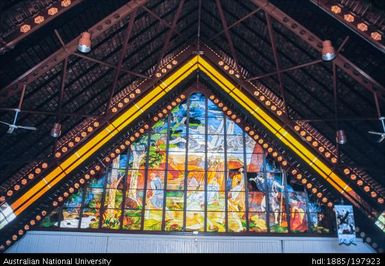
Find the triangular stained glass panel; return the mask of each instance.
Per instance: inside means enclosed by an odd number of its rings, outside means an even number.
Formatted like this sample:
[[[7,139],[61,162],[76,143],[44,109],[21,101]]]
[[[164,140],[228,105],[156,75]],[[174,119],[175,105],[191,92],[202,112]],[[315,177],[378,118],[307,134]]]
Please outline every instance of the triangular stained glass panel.
[[[255,140],[250,137],[234,122],[223,114],[217,105],[201,93],[193,93],[173,109],[169,115],[160,120],[145,134],[133,143],[127,151],[114,159],[111,165],[101,177],[90,181],[87,187],[73,195],[59,208],[46,217],[41,223],[41,227],[80,229],[100,229],[122,231],[194,231],[218,233],[285,233],[292,232],[329,233],[333,218],[321,214],[322,210],[307,194],[302,185],[297,183],[293,177],[283,171]]]

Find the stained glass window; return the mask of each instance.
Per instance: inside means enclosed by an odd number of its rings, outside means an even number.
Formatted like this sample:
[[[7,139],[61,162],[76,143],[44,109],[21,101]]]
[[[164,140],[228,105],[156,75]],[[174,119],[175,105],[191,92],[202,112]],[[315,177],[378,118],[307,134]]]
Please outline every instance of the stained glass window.
[[[224,233],[330,233],[333,217],[324,213],[321,207],[311,199],[302,185],[297,182],[290,174],[284,172],[275,161],[263,151],[262,147],[229,118],[211,101],[200,93],[193,93],[190,97],[174,108],[169,115],[155,124],[149,132],[145,134],[132,144],[128,151],[114,158],[112,164],[102,176],[91,180],[86,187],[70,197],[63,206],[55,210],[42,221],[41,227],[80,229],[96,229],[130,231],[192,231]]]

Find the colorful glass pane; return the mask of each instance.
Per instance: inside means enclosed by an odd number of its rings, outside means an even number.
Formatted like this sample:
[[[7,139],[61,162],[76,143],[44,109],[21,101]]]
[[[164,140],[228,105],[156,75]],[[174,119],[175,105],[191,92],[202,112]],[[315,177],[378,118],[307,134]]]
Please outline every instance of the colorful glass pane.
[[[122,210],[120,209],[105,209],[102,216],[102,228],[115,229],[119,229],[120,227],[120,220],[122,212]]]
[[[147,189],[156,190],[164,189],[165,175],[165,171],[162,169],[154,170],[156,169],[149,169],[147,173]]]
[[[227,148],[227,152],[230,153],[234,153],[243,154],[244,152],[244,146],[243,139],[243,135],[227,135],[226,140]],[[247,150],[246,150],[247,152],[249,151]]]
[[[210,211],[225,211],[225,192],[222,192],[214,190],[209,190],[205,193],[207,193],[207,210]]]
[[[183,222],[184,212],[182,211],[166,211],[165,216],[165,231],[182,231],[183,229]]]
[[[41,227],[47,228],[51,228],[58,227],[59,224],[58,223],[60,211],[60,209],[56,208],[41,221],[40,226]]]
[[[210,153],[217,153],[224,154],[225,144],[225,140],[224,135],[215,135],[209,134],[211,135],[207,135],[207,151]]]
[[[144,191],[140,189],[130,189],[126,191],[124,208],[129,209],[138,210],[142,209],[143,203],[143,201]]]
[[[166,209],[169,210],[183,210],[184,208],[184,192],[182,191],[167,191],[166,194]]]
[[[186,231],[204,231],[204,216],[205,218],[204,212],[197,212],[187,211],[186,214]]]
[[[209,232],[226,232],[226,217],[225,212],[207,212],[207,226],[206,230]]]
[[[145,169],[133,169],[127,171],[127,176],[126,183],[127,189],[140,189],[144,188]]]
[[[208,122],[207,133],[211,135],[222,135],[223,137],[225,130],[225,119],[222,113],[218,115],[212,115],[208,116]]]
[[[287,233],[288,231],[287,213],[285,212],[280,212],[274,211],[276,212],[270,212],[269,214],[270,232],[277,233]]]
[[[123,200],[123,192],[122,190],[114,189],[107,189],[105,195],[104,207],[107,208],[121,208]]]
[[[166,135],[167,134],[168,126],[167,120],[160,120],[152,126],[151,131],[152,134],[162,134]]]
[[[180,190],[184,188],[185,171],[179,171],[171,170],[167,172],[167,189],[174,190]]]
[[[197,191],[187,191],[186,205],[187,203],[186,209],[189,210],[199,211],[203,211],[205,207],[205,192],[196,190]]]
[[[100,216],[100,209],[90,208],[84,208],[82,214],[81,219],[81,223],[80,228],[98,229],[99,228]]]
[[[78,192],[72,195],[65,201],[64,206],[65,207],[80,208],[82,204],[83,196],[83,191],[81,188]]]
[[[244,212],[229,212],[228,215],[228,228],[229,232],[245,232],[247,228],[246,223],[246,217]]]
[[[205,167],[205,156],[204,149],[203,151],[197,152],[193,152],[189,151],[188,153],[187,170],[190,171],[204,171]]]
[[[207,153],[207,163],[208,171],[223,172],[225,169],[225,160],[224,153]]]
[[[207,182],[208,182],[207,186],[207,190],[219,190],[224,191],[225,189],[225,184],[226,174],[225,172],[213,171],[207,171]]]
[[[142,211],[140,210],[125,210],[123,216],[122,229],[129,230],[140,230],[141,228],[142,215]]]
[[[147,190],[146,193],[146,209],[155,209],[162,210],[164,203],[164,190]]]
[[[84,203],[84,207],[89,208],[100,208],[101,206],[102,199],[103,195],[103,189],[101,188],[88,188],[86,191]]]
[[[193,152],[204,154],[206,147],[206,138],[204,134],[198,135],[196,135],[190,134],[188,140],[188,149],[189,153],[195,153]],[[182,142],[186,139],[179,140]]]
[[[163,212],[158,210],[154,210],[146,209],[144,212],[144,230],[153,231],[160,231],[162,227],[162,222],[163,218],[162,214]]]
[[[63,208],[62,212],[62,216],[60,220],[59,226],[62,228],[78,228],[79,224],[80,214],[80,208]]]
[[[266,215],[266,213],[262,212],[253,212],[249,213],[249,231],[252,232],[267,232]]]
[[[304,232],[308,230],[307,220],[306,203],[306,196],[304,192],[289,192],[289,196],[290,216],[290,229],[293,231]]]

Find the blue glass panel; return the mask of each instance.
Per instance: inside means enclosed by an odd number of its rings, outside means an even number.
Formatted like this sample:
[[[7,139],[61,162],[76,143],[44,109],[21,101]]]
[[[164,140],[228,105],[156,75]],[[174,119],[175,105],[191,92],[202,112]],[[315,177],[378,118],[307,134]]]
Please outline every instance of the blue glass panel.
[[[225,120],[223,116],[223,115],[221,116],[212,116],[208,117],[208,126],[207,131],[208,129],[208,134],[224,134],[224,130]]]
[[[131,150],[140,151],[145,151],[147,149],[148,143],[148,134],[146,134],[144,135],[138,139],[133,143],[131,145]]]
[[[205,152],[206,143],[205,139],[205,135],[195,135],[191,134],[189,135],[188,144],[188,148],[189,152]]]
[[[106,173],[101,176],[102,177],[97,178],[93,178],[89,181],[88,186],[88,187],[93,188],[102,188],[104,187],[105,179],[106,181],[106,176],[107,174]]]
[[[84,202],[84,206],[88,208],[100,208],[101,206],[102,199],[103,193],[103,189],[101,188],[92,188],[86,190],[85,198]]]
[[[223,154],[225,147],[225,140],[224,135],[208,135],[207,138],[207,148],[208,152],[222,152]]]
[[[243,135],[243,131],[235,122],[230,119],[229,120],[226,116],[226,126],[227,134],[230,135]]]
[[[80,189],[78,192],[72,195],[65,201],[64,206],[67,207],[81,207],[82,202],[83,198],[83,189]]]
[[[159,120],[155,125],[154,124],[151,130],[152,134],[167,134],[167,130],[168,126],[167,119],[161,119],[163,120]]]

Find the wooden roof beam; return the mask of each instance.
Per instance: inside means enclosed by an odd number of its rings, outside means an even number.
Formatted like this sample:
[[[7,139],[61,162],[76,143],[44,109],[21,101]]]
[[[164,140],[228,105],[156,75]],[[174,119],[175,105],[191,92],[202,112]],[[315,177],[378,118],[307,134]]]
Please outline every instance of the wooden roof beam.
[[[236,51],[234,47],[229,29],[228,25],[227,27],[227,22],[224,13],[224,11],[221,5],[220,0],[216,0],[216,3],[217,7],[220,17],[224,31],[228,44],[230,48],[231,54],[237,65],[239,61],[237,60]]]

